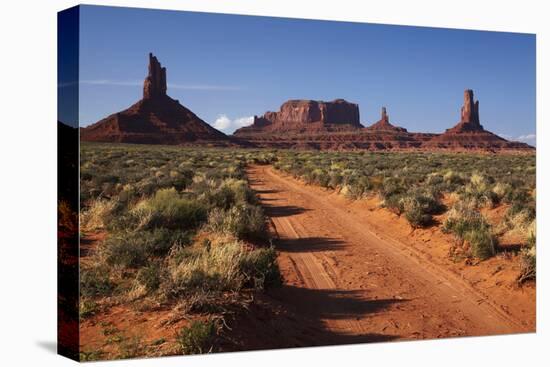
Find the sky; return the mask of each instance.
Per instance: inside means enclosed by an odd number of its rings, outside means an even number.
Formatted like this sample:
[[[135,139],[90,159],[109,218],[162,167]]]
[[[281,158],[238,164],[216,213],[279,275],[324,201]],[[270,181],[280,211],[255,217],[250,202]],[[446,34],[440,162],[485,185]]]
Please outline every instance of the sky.
[[[391,122],[415,132],[442,132],[459,121],[464,89],[473,89],[475,96],[480,102],[480,119],[485,128],[506,138],[535,144],[535,54],[536,44],[535,35],[525,34],[355,23],[124,8],[82,6],[80,14],[79,125],[86,126],[112,113],[125,109],[141,98],[143,81],[147,72],[148,53],[153,52],[167,69],[168,93],[208,123],[227,133],[252,122],[252,116],[278,110],[282,103],[290,99],[332,100],[340,98],[359,104],[361,124],[368,125],[379,120],[381,107],[386,105]],[[60,83],[61,88],[71,83]]]

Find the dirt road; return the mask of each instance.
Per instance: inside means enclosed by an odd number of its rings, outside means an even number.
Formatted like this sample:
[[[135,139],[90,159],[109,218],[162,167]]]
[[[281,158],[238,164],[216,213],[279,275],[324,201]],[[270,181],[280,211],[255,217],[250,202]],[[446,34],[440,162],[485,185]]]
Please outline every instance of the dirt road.
[[[269,166],[252,166],[248,172],[250,185],[258,194],[267,214],[271,218],[278,237],[276,245],[280,253],[279,261],[285,282],[283,288],[274,293],[274,297],[302,313],[319,320],[330,343],[367,342],[400,339],[417,339],[472,335],[487,335],[533,331],[529,327],[505,312],[460,276],[431,261],[412,247],[392,236],[392,228],[374,231],[369,219],[353,208],[345,198],[322,189],[304,185],[296,180],[282,175]]]

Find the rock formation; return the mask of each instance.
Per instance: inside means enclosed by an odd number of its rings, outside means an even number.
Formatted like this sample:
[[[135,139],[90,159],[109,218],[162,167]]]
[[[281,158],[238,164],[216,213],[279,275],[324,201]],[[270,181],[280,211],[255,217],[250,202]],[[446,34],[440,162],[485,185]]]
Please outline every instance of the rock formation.
[[[268,112],[262,116],[255,116],[253,125],[236,130],[235,135],[259,147],[302,149],[337,150],[425,150],[498,152],[502,151],[529,152],[535,149],[524,143],[511,142],[483,129],[479,117],[479,102],[474,100],[473,90],[465,90],[464,95],[464,102],[459,123],[442,134],[420,133],[410,133],[405,129],[391,124],[386,108],[382,108],[381,119],[365,129],[359,122],[359,111],[357,105],[341,100],[330,102],[324,102],[305,100],[292,100],[284,103],[279,112]]]
[[[150,99],[152,98],[166,96],[167,87],[166,76],[166,68],[161,66],[161,65],[157,58],[151,53],[149,53],[149,58],[148,75],[144,82],[143,95],[143,99]]]
[[[252,134],[271,132],[300,132],[302,133],[324,131],[343,131],[363,128],[359,121],[359,108],[357,104],[351,103],[340,98],[330,102],[309,100],[290,100],[282,104],[278,112],[267,111],[262,117],[254,116],[254,123],[250,126],[239,129],[235,132],[235,136],[243,137]]]
[[[479,151],[525,150],[532,150],[533,148],[524,143],[508,141],[484,129],[480,123],[479,110],[479,101],[474,101],[474,92],[470,89],[464,90],[464,103],[461,109],[461,117],[459,122],[453,127],[449,129],[425,143],[423,147],[427,149],[440,149],[466,151],[468,150]]]
[[[80,137],[82,141],[114,142],[155,144],[173,144],[204,143],[216,145],[226,145],[230,139],[224,134],[210,126],[191,111],[166,94],[167,89],[166,70],[153,55],[149,53],[149,61],[148,74],[144,81],[143,92],[143,98],[127,109],[109,116],[87,127],[81,129]]]
[[[483,127],[480,123],[479,114],[479,101],[474,101],[474,95],[473,90],[469,89],[464,91],[464,103],[461,109],[461,118],[459,123],[448,131],[457,133],[464,132],[484,131]]]
[[[381,119],[367,128],[367,129],[371,130],[388,131],[399,131],[406,132],[407,130],[401,127],[399,127],[392,125],[389,121],[389,116],[387,113],[386,107],[382,107],[381,115]]]

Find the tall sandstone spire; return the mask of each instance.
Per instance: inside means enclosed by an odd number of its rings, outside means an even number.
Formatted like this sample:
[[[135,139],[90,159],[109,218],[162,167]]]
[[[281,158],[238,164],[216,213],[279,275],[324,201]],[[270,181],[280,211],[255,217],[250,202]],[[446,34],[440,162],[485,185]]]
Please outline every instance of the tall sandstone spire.
[[[464,104],[461,110],[461,122],[468,122],[480,125],[479,124],[479,101],[474,101],[473,90],[469,89],[464,91]]]
[[[166,70],[152,53],[149,53],[148,72],[143,85],[143,98],[138,101],[128,108],[110,115],[99,121],[80,130],[80,140],[85,141],[134,143],[153,144],[214,144],[224,146],[231,144],[226,135],[212,127],[179,102],[166,94],[167,90]]]
[[[381,112],[381,121],[385,121],[385,122],[389,123],[389,115],[388,117],[386,107],[382,107]]]
[[[406,132],[406,129],[396,126],[392,125],[390,122],[386,107],[382,107],[381,110],[381,119],[375,123],[367,127],[367,129],[372,130],[378,130]]]
[[[460,126],[461,130],[483,130],[479,117],[479,101],[474,101],[474,94],[472,89],[468,89],[464,91],[464,103],[461,109],[461,119],[458,126]]]
[[[166,96],[167,87],[166,78],[166,68],[161,66],[161,65],[157,58],[151,53],[149,53],[149,57],[148,74],[144,81],[143,96],[144,99],[153,99],[151,98]]]

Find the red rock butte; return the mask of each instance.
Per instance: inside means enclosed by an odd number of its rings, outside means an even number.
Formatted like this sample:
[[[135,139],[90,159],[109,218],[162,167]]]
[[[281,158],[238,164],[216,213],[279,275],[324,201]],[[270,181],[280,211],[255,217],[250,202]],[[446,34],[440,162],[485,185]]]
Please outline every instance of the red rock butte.
[[[278,112],[267,111],[263,116],[254,116],[254,120],[252,125],[238,129],[234,134],[236,137],[244,137],[260,133],[268,133],[279,134],[287,132],[301,132],[305,133],[310,132],[330,132],[351,130],[362,127],[359,121],[359,108],[357,104],[351,103],[340,98],[330,102],[309,100],[290,100],[282,104]]]
[[[305,100],[292,100],[284,103],[279,112],[267,112],[261,117],[255,116],[253,125],[236,130],[234,135],[253,143],[258,147],[337,150],[430,150],[497,152],[529,152],[535,149],[524,143],[508,141],[484,129],[479,120],[479,102],[474,100],[473,90],[467,89],[464,93],[464,99],[459,123],[442,134],[415,132],[409,132],[404,128],[391,124],[386,108],[382,107],[380,120],[365,128],[359,123],[359,111],[357,105],[338,99],[332,102],[325,102]],[[338,119],[322,111],[330,111],[333,105],[338,105]]]
[[[474,92],[470,89],[464,90],[464,100],[460,115],[460,121],[453,127],[447,130],[442,134],[436,136],[425,143],[424,148],[429,149],[458,150],[467,150],[490,151],[494,152],[503,151],[531,151],[535,149],[525,143],[509,141],[491,132],[484,129],[480,122],[479,105],[479,101],[474,101]]]
[[[157,58],[150,53],[149,58],[148,74],[144,81],[143,92],[143,98],[127,109],[113,114],[87,127],[80,129],[80,140],[85,141],[135,143],[152,144],[183,144],[192,143],[197,144],[226,145],[230,140],[226,135],[212,127],[176,100],[171,98],[167,94],[167,85],[166,68],[162,67]]]
[[[504,152],[533,152],[534,148],[524,143],[508,141],[484,129],[480,122],[479,101],[474,100],[474,92],[470,89],[464,90],[464,100],[460,115],[460,121],[442,134],[412,132],[391,123],[386,108],[382,107],[380,120],[365,128],[360,122],[359,105],[342,99],[336,99],[332,101],[300,100],[289,100],[283,103],[277,112],[268,111],[261,116],[254,116],[253,124],[239,129],[230,137],[215,129],[177,101],[167,95],[167,71],[151,52],[149,56],[148,72],[143,85],[143,98],[125,110],[113,114],[87,127],[80,129],[80,140],[85,141],[157,144],[200,144],[216,146],[237,146],[303,149],[339,150],[430,150]]]

